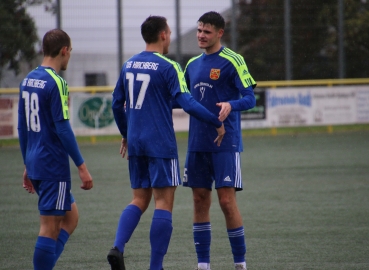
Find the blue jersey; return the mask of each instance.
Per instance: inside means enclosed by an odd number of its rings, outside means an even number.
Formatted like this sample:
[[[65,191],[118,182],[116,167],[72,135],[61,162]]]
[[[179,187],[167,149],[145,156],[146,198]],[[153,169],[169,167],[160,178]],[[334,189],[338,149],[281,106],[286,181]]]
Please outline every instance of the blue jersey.
[[[71,181],[68,153],[63,146],[56,132],[55,122],[69,119],[68,99],[69,93],[67,84],[65,80],[56,74],[54,69],[47,67],[40,66],[30,72],[20,85],[18,128],[26,131],[19,136],[26,136],[19,139],[26,142],[26,150],[24,154],[24,159],[27,171],[28,177],[35,180],[56,181]]]
[[[224,151],[239,152],[243,151],[240,121],[240,112],[255,107],[255,97],[253,91],[256,84],[249,72],[243,57],[239,55],[227,48],[222,47],[218,52],[208,55],[204,53],[189,60],[185,72],[185,78],[189,89],[194,99],[200,103],[211,112],[218,116],[220,109],[215,103],[224,102],[229,102],[232,107],[232,111],[224,122],[226,133],[219,148],[213,141],[217,134],[212,126],[198,120],[191,116],[190,119],[189,136],[188,151],[203,152],[219,152]]]
[[[122,134],[128,141],[128,152],[129,156],[145,156],[163,158],[178,158],[176,139],[173,127],[172,112],[172,101],[178,93],[183,93],[188,92],[183,73],[179,64],[165,57],[158,53],[152,52],[144,51],[129,59],[123,66],[120,75],[113,93],[113,110],[117,125]],[[124,103],[126,112],[124,114]]]

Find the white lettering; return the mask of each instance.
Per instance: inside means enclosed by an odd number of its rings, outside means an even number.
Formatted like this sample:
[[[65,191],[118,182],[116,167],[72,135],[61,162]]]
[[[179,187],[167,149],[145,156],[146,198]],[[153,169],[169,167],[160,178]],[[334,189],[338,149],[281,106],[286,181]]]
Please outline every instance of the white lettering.
[[[44,89],[45,86],[47,82],[43,80],[34,79],[28,78],[28,81],[24,81],[24,84],[27,84],[28,87],[32,87],[37,88]]]
[[[197,87],[204,86],[211,88],[213,88],[213,85],[208,83],[207,83],[202,82],[198,83],[194,86],[195,90]]]
[[[134,61],[133,64],[131,60],[130,62],[127,62],[127,68],[139,69],[143,69],[156,70],[158,69],[159,63],[151,62],[144,62]]]

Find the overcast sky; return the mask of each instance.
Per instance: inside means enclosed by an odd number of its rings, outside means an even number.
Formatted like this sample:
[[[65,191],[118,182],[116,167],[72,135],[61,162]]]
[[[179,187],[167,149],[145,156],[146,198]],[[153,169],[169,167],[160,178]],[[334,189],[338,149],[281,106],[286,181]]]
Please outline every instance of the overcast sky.
[[[61,0],[62,6],[62,28],[71,36],[72,40],[73,51],[80,53],[84,52],[89,53],[116,53],[117,49],[117,12],[116,8],[117,4],[117,0]],[[158,15],[166,17],[172,30],[172,39],[176,39],[175,12],[175,0],[122,0],[123,30],[123,38],[124,54],[134,54],[144,49],[144,44],[140,32],[140,26],[145,19],[150,15]],[[183,34],[192,28],[197,26],[197,19],[204,13],[211,10],[219,12],[222,12],[231,6],[231,0],[180,0],[181,14],[181,34]],[[46,31],[56,27],[56,17],[44,11],[42,6],[28,8],[28,11],[35,20],[39,35],[41,40]]]

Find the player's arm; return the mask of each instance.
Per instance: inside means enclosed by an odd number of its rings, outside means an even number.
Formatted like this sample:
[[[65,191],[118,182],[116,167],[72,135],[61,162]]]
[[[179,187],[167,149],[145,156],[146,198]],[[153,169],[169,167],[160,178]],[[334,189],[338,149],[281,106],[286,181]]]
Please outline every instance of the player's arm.
[[[179,64],[173,61],[171,61],[173,69],[171,68],[168,69],[169,87],[173,91],[172,93],[175,98],[176,102],[182,107],[184,111],[190,114],[201,121],[208,123],[212,125],[216,128],[218,135],[214,142],[216,142],[219,147],[220,145],[225,133],[224,124],[218,120],[218,118],[204,107],[193,98],[188,89],[185,80],[184,75]]]
[[[255,96],[253,90],[253,86],[250,86],[246,88],[241,88],[240,91],[242,98],[238,99],[240,100],[235,100],[229,101],[233,111],[242,111],[250,109],[256,106],[256,101]]]
[[[256,83],[249,72],[246,64],[242,56],[233,52],[228,49],[224,49],[225,53],[221,52],[219,55],[231,62],[235,70],[228,76],[231,76],[234,87],[239,90],[239,92],[242,97],[241,99],[228,101],[223,103],[221,102],[216,105],[222,108],[221,109],[219,115],[219,119],[224,121],[231,111],[242,111],[247,110],[253,108],[256,104],[256,100],[254,95],[253,90],[256,86]]]
[[[71,128],[69,120],[65,119],[60,121],[55,122],[56,132],[62,144],[73,161],[77,167],[79,172],[79,175],[82,181],[81,189],[90,190],[93,186],[92,178],[87,168],[85,163],[79,150],[78,145],[73,132]]]
[[[22,95],[22,91],[20,91],[19,103],[18,110],[18,134],[21,151],[24,163],[25,165],[26,161],[27,139],[27,127],[26,118],[24,112],[25,107],[24,106],[24,100],[21,95]],[[25,167],[23,174],[23,188],[30,193],[34,193],[35,191],[33,186],[30,180],[27,175],[27,171]]]
[[[126,138],[122,138],[121,142],[120,153],[122,157],[123,158],[124,158],[128,149],[128,143]],[[129,159],[128,155],[127,154],[127,159]]]
[[[44,70],[54,79],[55,83],[53,84],[50,83],[49,94],[52,111],[51,112],[55,127],[56,133],[62,144],[64,148],[72,159],[77,167],[78,168],[79,176],[82,182],[81,188],[87,190],[91,189],[93,187],[93,183],[92,178],[88,170],[80,153],[77,143],[76,139],[70,125],[69,118],[69,110],[68,103],[69,93],[68,86],[65,80],[58,76],[56,74],[53,70],[49,69]]]
[[[180,104],[179,104],[175,98],[173,99],[172,100],[172,109],[181,109],[182,108]]]
[[[27,139],[27,125],[25,111],[25,107],[24,100],[22,97],[22,89],[20,89],[19,99],[18,106],[18,128],[17,126],[20,146],[21,151],[24,163],[25,164],[26,159]]]
[[[225,131],[224,126],[222,122],[218,120],[218,118],[203,106],[199,103],[187,92],[181,92],[176,95],[176,101],[180,104],[184,111],[188,113],[196,118],[201,121],[208,123],[212,125],[217,129],[218,135],[214,142],[217,142],[217,145],[220,146],[222,140],[225,134]]]
[[[227,118],[231,111],[242,111],[247,110],[252,108],[256,106],[256,101],[253,90],[253,86],[246,87],[248,88],[241,87],[240,91],[242,98],[241,98],[237,100],[233,100],[226,102],[221,102],[216,104],[217,106],[221,108],[221,109],[219,113],[219,121],[223,121]]]
[[[112,109],[115,121],[120,132],[123,138],[127,138],[127,120],[125,110],[125,104],[126,100],[125,99],[124,88],[122,80],[123,75],[121,75],[117,82],[117,83],[112,95]]]
[[[31,181],[28,177],[26,168],[25,167],[23,174],[23,188],[28,192],[34,194],[35,192],[35,190]]]
[[[71,128],[69,120],[63,120],[55,122],[56,131],[59,138],[62,143],[62,144],[74,162],[77,167],[84,163],[84,159],[83,159],[78,147],[74,134]]]
[[[185,70],[184,74],[184,78],[187,86],[187,89],[190,93],[190,83],[188,73],[189,72],[185,72],[187,71],[187,67],[186,65],[186,70]],[[178,108],[182,108],[182,107],[178,102],[175,97],[172,101],[172,107],[173,109]]]
[[[199,120],[207,123],[212,125],[217,128],[221,127],[222,123],[223,122],[219,121],[217,117],[203,106],[195,100],[191,94],[182,92],[176,95],[176,100],[186,113],[187,113],[193,116]]]
[[[25,121],[23,117],[22,116],[18,116],[18,131],[20,146],[23,158],[25,164],[26,159],[27,139],[27,126]],[[34,194],[35,190],[32,183],[28,177],[26,167],[25,168],[23,174],[23,188],[30,193]]]
[[[187,70],[188,63],[186,66],[186,69],[183,74],[187,87],[187,89],[190,93],[190,83],[189,76]],[[180,105],[176,99],[175,97],[172,101],[172,107],[173,109],[177,108],[181,108],[183,109],[181,105]]]

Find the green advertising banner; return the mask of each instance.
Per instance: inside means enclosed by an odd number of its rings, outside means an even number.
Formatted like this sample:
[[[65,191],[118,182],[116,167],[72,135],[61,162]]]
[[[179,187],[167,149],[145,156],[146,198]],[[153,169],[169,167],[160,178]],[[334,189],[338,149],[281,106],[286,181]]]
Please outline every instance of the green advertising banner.
[[[71,120],[73,130],[76,135],[101,135],[120,134],[117,128],[114,120],[114,116],[112,110],[112,97],[110,93],[102,94],[94,94],[96,95],[78,93],[76,94],[72,93],[70,98]]]

